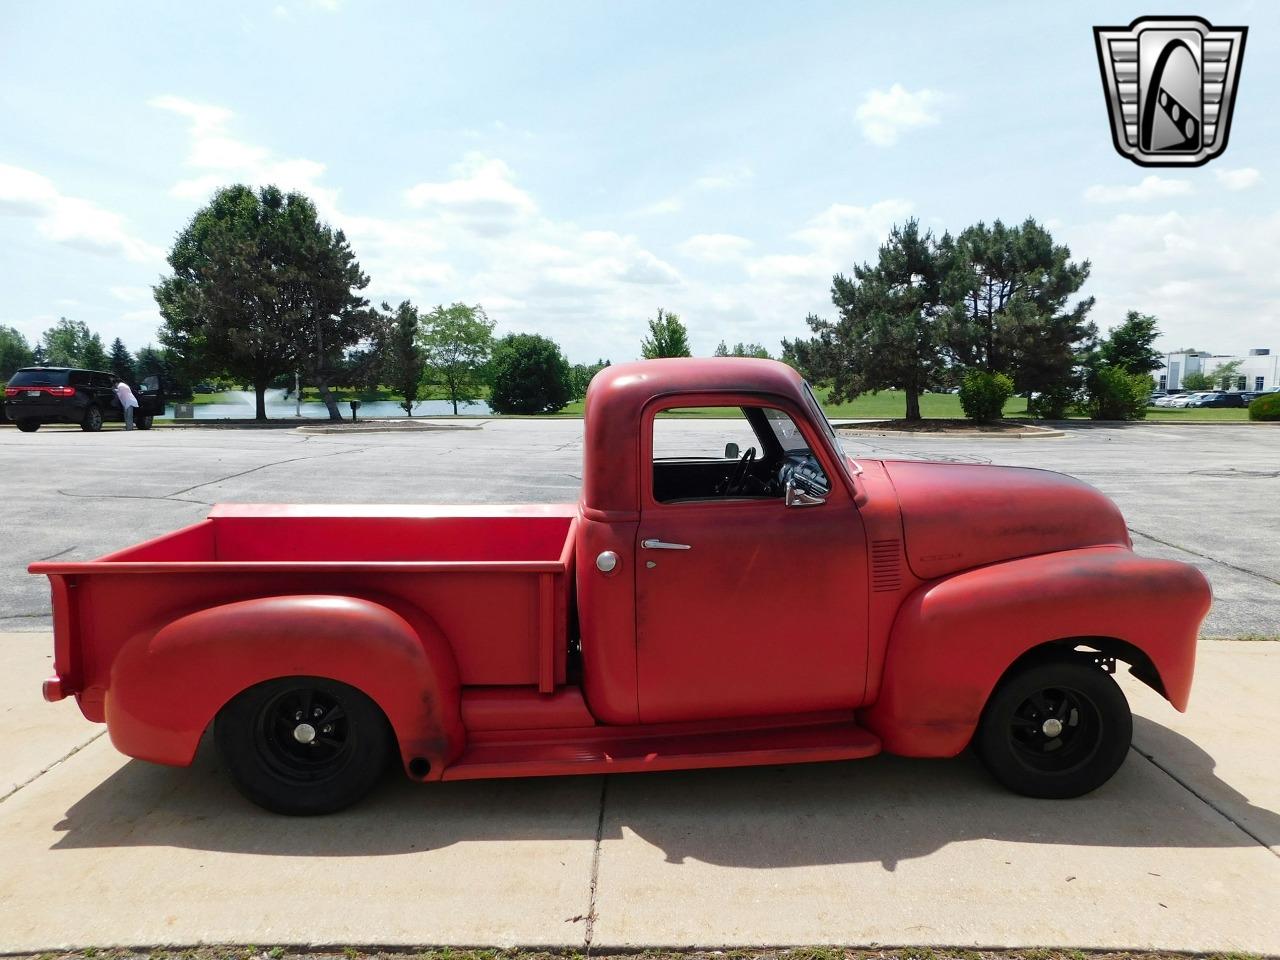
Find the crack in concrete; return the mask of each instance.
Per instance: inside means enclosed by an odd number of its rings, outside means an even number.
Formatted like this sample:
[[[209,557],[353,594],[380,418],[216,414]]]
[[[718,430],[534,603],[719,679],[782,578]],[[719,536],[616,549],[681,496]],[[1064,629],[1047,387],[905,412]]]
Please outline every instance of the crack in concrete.
[[[21,790],[48,772],[105,735],[107,731],[104,729],[86,741],[74,747],[67,753],[36,773],[25,781],[15,786],[0,797],[1,804]]]
[[[1276,585],[1280,587],[1280,580],[1254,570],[1225,561],[1204,553],[1159,538],[1130,526],[1128,528],[1131,532],[1157,543],[1186,553]]]
[[[592,944],[597,916],[596,907],[601,852],[607,794],[608,776],[603,776],[599,804],[599,809],[590,876],[588,912],[585,919],[584,950],[589,957],[592,952]]]
[[[1153,755],[1146,752],[1135,744],[1131,744],[1131,749],[1146,760],[1197,799],[1216,812],[1248,837],[1260,845],[1275,857],[1280,858],[1280,853],[1272,848],[1270,844],[1253,832],[1247,827],[1189,784],[1170,769],[1158,761]]]
[[[45,562],[64,555],[76,549],[78,545],[73,545],[51,555],[37,559],[30,562]]]

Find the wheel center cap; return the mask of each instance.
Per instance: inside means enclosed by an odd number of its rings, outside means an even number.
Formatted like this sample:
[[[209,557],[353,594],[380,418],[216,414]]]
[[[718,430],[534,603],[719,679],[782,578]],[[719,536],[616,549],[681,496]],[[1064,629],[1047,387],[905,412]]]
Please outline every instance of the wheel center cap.
[[[1045,720],[1042,726],[1042,733],[1047,737],[1052,739],[1060,736],[1063,730],[1063,722],[1055,718],[1050,718]]]
[[[300,723],[294,728],[293,735],[296,740],[301,743],[306,744],[310,743],[315,740],[316,734],[316,730],[311,724],[305,723]]]

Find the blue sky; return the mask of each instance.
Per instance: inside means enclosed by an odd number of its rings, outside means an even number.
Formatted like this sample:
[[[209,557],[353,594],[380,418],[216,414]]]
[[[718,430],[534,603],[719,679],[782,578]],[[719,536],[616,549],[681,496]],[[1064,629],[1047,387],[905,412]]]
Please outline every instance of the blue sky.
[[[690,2],[469,4],[288,0],[277,4],[5,4],[0,11],[0,254],[5,279],[0,321],[34,337],[63,314],[135,348],[153,339],[159,319],[149,294],[173,236],[219,184],[272,182],[312,194],[325,218],[346,230],[368,274],[371,299],[483,303],[501,332],[536,330],[559,340],[572,360],[635,357],[647,318],[660,305],[685,317],[695,353],[709,354],[720,339],[758,341],[775,350],[781,337],[803,335],[807,312],[830,313],[830,276],[872,256],[891,224],[915,215],[934,230],[961,229],[976,220],[1037,218],[1095,268],[1084,292],[1098,297],[1093,319],[1105,329],[1134,307],[1160,316],[1166,349],[1192,346],[1222,352],[1280,346],[1280,246],[1279,7],[1267,4],[1202,4],[1193,10],[1114,4],[906,4]],[[1141,169],[1112,149],[1090,27],[1175,12],[1251,28],[1229,146],[1224,155],[1199,169]]]

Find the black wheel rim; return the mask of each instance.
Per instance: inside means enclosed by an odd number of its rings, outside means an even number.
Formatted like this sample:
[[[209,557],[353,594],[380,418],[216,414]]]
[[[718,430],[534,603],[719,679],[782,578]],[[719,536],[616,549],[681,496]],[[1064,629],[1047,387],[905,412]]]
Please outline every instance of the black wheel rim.
[[[355,732],[340,699],[327,691],[311,687],[299,687],[276,694],[259,713],[255,740],[259,756],[270,771],[279,778],[292,783],[311,784],[332,778],[344,768],[354,752]]]
[[[1101,713],[1094,701],[1081,691],[1066,687],[1049,687],[1034,692],[1024,699],[1013,712],[1009,727],[1009,736],[1014,756],[1027,768],[1044,773],[1067,773],[1078,769],[1090,761],[1097,752],[1104,732]]]

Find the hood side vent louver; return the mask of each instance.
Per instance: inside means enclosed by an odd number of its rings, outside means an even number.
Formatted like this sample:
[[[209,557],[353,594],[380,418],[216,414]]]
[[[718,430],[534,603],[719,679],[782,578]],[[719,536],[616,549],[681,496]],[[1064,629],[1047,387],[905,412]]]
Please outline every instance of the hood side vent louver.
[[[873,540],[871,544],[871,575],[873,592],[890,592],[900,590],[903,581],[901,567],[901,542],[898,538],[897,539]]]

